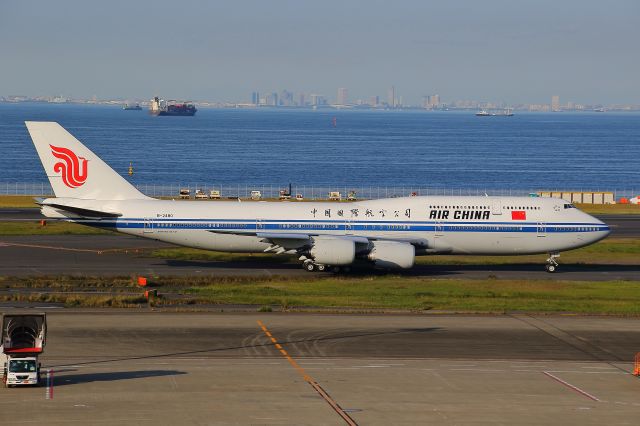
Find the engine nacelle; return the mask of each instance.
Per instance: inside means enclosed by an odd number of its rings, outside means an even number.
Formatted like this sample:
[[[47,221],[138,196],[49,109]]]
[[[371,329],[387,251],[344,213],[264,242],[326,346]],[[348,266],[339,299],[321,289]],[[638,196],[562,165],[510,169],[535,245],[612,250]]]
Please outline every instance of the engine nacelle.
[[[348,265],[354,263],[356,249],[355,246],[355,242],[347,239],[333,238],[320,238],[316,237],[309,253],[316,263],[328,265]]]
[[[368,255],[368,259],[374,262],[376,267],[387,269],[407,269],[413,267],[415,259],[415,248],[412,244],[392,241],[372,241],[372,247]]]

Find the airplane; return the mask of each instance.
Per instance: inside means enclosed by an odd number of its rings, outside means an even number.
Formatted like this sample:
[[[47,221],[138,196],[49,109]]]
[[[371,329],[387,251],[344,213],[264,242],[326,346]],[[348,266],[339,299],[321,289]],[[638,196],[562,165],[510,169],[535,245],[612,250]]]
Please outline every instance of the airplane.
[[[346,202],[245,202],[235,201],[191,202],[154,199],[143,194],[56,122],[30,122],[25,123],[56,197],[36,200],[44,216],[188,247],[226,252],[250,253],[261,252],[296,256],[307,271],[348,271],[354,263],[364,263],[379,269],[407,269],[413,267],[416,256],[446,254],[481,255],[510,255],[547,254],[546,271],[557,271],[560,252],[593,244],[609,235],[610,227],[561,199],[536,197],[458,196],[416,196]]]

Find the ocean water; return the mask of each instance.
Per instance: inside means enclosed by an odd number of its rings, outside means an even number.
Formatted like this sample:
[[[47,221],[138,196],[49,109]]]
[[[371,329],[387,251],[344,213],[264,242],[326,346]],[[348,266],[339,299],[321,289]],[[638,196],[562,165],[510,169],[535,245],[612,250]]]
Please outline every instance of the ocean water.
[[[0,104],[0,184],[47,181],[24,124],[24,120],[50,120],[59,122],[124,176],[131,161],[136,171],[131,180],[138,185],[162,184],[221,185],[273,185],[282,187],[290,182],[297,186],[409,187],[461,189],[572,189],[599,190],[640,188],[640,113],[517,113],[512,117],[477,117],[471,112],[437,112],[262,109],[258,110],[200,109],[195,117],[152,117],[144,111],[124,111],[118,107],[106,106],[34,104]]]

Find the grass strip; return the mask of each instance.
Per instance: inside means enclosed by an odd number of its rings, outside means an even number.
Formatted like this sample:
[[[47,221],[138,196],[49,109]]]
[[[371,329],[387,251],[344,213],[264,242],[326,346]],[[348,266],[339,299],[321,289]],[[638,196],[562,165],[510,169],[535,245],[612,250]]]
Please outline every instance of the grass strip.
[[[603,214],[618,214],[622,215],[633,214],[640,215],[640,205],[624,204],[576,204],[576,207],[586,213],[598,215]]]
[[[46,235],[118,235],[113,232],[74,223],[59,221],[47,221],[45,226],[40,225],[40,223],[35,221],[0,221],[0,235],[8,236]]]
[[[441,310],[471,312],[562,312],[640,315],[640,281],[614,281],[606,282],[510,280],[448,280],[383,276],[362,279],[346,278],[331,278],[309,282],[287,282],[232,284],[217,283],[202,287],[193,287],[187,290],[199,303],[273,305],[279,305],[285,308],[296,307],[350,308],[361,309],[394,309],[414,311],[431,310]]]
[[[34,199],[41,196],[17,195],[4,195],[0,197],[0,208],[19,208],[38,207],[35,203]],[[48,198],[43,196],[42,196],[42,198]]]
[[[18,293],[9,295],[0,295],[0,302],[16,302],[39,303],[57,303],[62,304],[68,308],[80,307],[97,308],[137,308],[149,306],[148,300],[142,295],[138,296],[99,295],[52,294],[42,293],[19,294]],[[155,306],[154,301],[151,306]]]
[[[150,286],[160,292],[181,296],[167,299],[160,297],[152,302],[155,306],[218,304],[254,305],[258,307],[280,306],[285,309],[298,308],[350,308],[358,310],[385,309],[414,311],[437,310],[464,312],[566,312],[592,314],[640,315],[640,280],[595,282],[586,281],[522,280],[471,280],[439,279],[390,275],[370,275],[358,277],[322,276],[311,275],[299,277],[266,276],[258,277],[150,277]],[[145,288],[137,288],[132,277],[74,277],[1,278],[0,287],[19,290],[0,296],[3,301],[50,302],[62,303],[66,306],[103,307],[138,307],[147,303],[142,297]],[[73,294],[73,290],[87,290],[113,288],[114,295]],[[69,293],[21,292],[20,288],[45,288],[63,290]],[[141,296],[117,295],[122,289],[139,291]]]

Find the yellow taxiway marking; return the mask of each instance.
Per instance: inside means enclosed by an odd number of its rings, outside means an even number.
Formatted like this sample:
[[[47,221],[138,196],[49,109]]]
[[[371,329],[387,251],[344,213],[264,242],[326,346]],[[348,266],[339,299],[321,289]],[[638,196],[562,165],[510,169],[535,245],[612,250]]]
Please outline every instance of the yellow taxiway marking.
[[[357,426],[357,424],[339,405],[311,376],[307,374],[305,370],[293,359],[277,340],[269,331],[262,321],[258,320],[257,322],[262,330],[271,340],[279,351],[296,371],[302,376],[304,380],[316,390],[320,395],[349,426]]]

